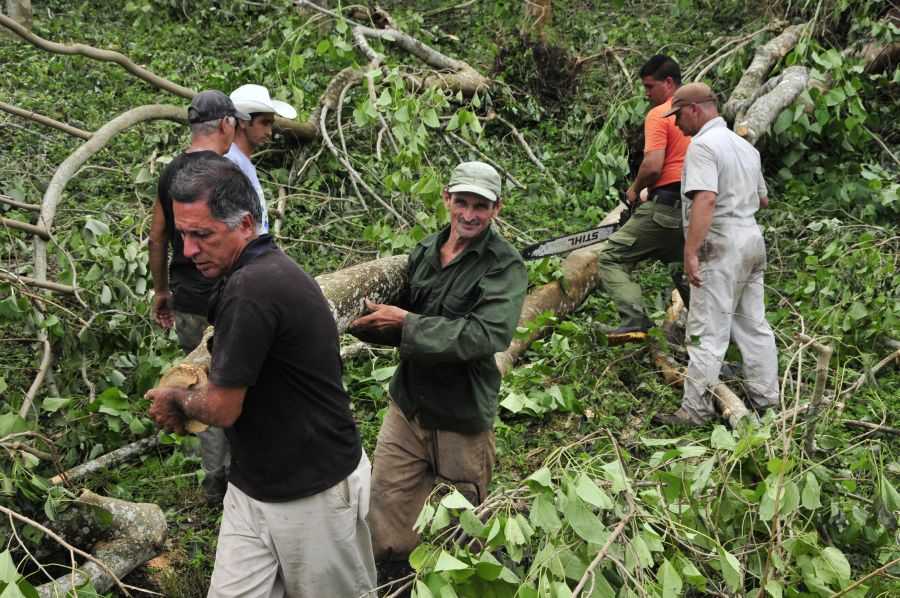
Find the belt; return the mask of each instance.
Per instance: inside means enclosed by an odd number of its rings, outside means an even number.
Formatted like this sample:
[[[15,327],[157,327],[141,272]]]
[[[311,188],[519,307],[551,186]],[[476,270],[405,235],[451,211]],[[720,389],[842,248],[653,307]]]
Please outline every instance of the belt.
[[[681,202],[681,196],[680,192],[663,189],[654,189],[650,195],[650,200],[655,201],[660,204],[668,206],[674,206]]]

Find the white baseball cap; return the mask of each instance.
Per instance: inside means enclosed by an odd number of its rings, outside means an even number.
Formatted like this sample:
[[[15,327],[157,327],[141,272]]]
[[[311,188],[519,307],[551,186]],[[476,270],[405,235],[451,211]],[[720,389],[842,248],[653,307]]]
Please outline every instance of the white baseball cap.
[[[285,118],[292,119],[296,118],[297,112],[292,106],[284,102],[271,99],[269,92],[266,87],[254,84],[247,84],[241,86],[233,91],[230,95],[231,100],[239,111],[245,112],[250,114],[260,112],[273,112]]]

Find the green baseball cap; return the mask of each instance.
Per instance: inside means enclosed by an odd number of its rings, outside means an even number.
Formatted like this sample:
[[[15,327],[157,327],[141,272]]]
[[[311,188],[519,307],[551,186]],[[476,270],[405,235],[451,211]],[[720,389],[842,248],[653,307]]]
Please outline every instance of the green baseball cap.
[[[452,172],[448,189],[449,193],[464,192],[469,192],[477,194],[494,202],[501,196],[502,183],[499,173],[491,166],[482,162],[473,161],[459,164]]]

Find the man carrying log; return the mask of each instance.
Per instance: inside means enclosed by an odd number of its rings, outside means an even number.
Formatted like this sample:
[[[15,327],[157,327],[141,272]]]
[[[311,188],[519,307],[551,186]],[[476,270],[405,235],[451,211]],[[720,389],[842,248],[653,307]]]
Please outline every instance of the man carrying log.
[[[778,360],[773,331],[765,318],[763,276],[766,263],[765,244],[755,218],[755,212],[768,206],[769,200],[758,151],[749,143],[728,129],[724,120],[718,116],[716,97],[704,83],[692,83],[679,89],[674,95],[671,108],[664,116],[676,115],[676,124],[685,134],[694,136],[686,154],[682,179],[683,217],[687,224],[684,252],[684,269],[692,288],[691,308],[687,316],[686,332],[687,338],[699,338],[699,343],[687,344],[689,359],[681,408],[672,414],[657,414],[652,421],[661,424],[699,425],[716,416],[709,392],[716,382],[731,337],[742,353],[747,392],[753,408],[759,413],[779,406]]]
[[[479,504],[487,494],[494,463],[493,424],[498,405],[497,396],[501,379],[493,354],[508,348],[523,306],[527,285],[527,275],[520,254],[491,227],[491,222],[502,208],[500,176],[494,168],[482,162],[465,162],[455,168],[442,198],[450,216],[450,225],[420,242],[408,257],[409,296],[403,307],[365,302],[369,313],[351,323],[350,331],[363,340],[399,346],[400,362],[390,384],[391,401],[379,434],[375,452],[370,516],[375,557],[387,575],[403,563],[419,541],[412,526],[429,496],[438,484],[453,484],[473,504]]]
[[[209,597],[267,596],[352,597],[373,595],[376,579],[370,535],[366,521],[369,499],[370,466],[349,408],[349,398],[343,386],[336,324],[317,282],[274,245],[271,235],[258,235],[257,226],[261,213],[258,196],[248,179],[230,161],[215,155],[198,158],[180,169],[172,186],[175,226],[184,240],[184,253],[207,279],[221,278],[209,306],[215,329],[207,385],[200,389],[157,388],[147,393],[157,425],[168,431],[182,431],[188,418],[225,429],[232,449],[232,459]]]
[[[634,181],[626,192],[626,199],[634,214],[623,227],[611,235],[599,259],[599,269],[602,285],[615,304],[622,324],[607,336],[613,344],[641,337],[652,324],[646,313],[642,290],[630,275],[636,265],[646,260],[658,260],[666,263],[681,262],[684,243],[682,230],[679,188],[683,161],[690,139],[675,127],[674,118],[662,117],[670,107],[672,96],[681,84],[680,68],[674,60],[664,55],[653,55],[639,71],[645,94],[653,106],[645,121],[645,139],[643,159]],[[673,279],[684,301],[688,301],[689,290],[679,271]],[[648,190],[646,200],[641,200],[641,191]]]
[[[208,325],[207,318],[208,304],[215,280],[204,277],[184,254],[182,238],[176,233],[170,187],[176,174],[186,165],[209,156],[221,156],[232,146],[238,120],[249,121],[249,115],[237,110],[228,96],[218,90],[205,90],[196,95],[188,108],[188,120],[191,132],[191,145],[185,152],[170,162],[160,176],[153,210],[148,248],[154,287],[153,317],[165,330],[175,326],[179,345],[186,354],[195,349]],[[223,430],[211,427],[199,435],[201,446],[201,465],[206,475],[201,484],[207,500],[219,502],[224,495],[227,481],[227,469],[230,457],[228,444]],[[168,250],[171,244],[172,258],[169,263]]]

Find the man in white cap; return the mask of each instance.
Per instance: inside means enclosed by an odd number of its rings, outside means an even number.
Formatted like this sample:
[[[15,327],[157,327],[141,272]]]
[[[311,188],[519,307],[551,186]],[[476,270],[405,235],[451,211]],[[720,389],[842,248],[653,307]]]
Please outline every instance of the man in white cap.
[[[456,167],[442,196],[451,220],[448,227],[423,239],[411,252],[408,263],[409,295],[402,307],[364,302],[369,314],[352,321],[349,331],[364,340],[399,346],[400,361],[390,385],[391,402],[380,431],[375,451],[369,519],[376,562],[381,564],[381,575],[395,574],[419,541],[412,527],[426,500],[438,484],[453,484],[473,505],[485,500],[494,463],[493,423],[496,415],[501,378],[493,354],[507,349],[517,326],[526,293],[527,274],[519,253],[490,226],[501,209],[501,178],[494,168],[482,162],[465,162]]]
[[[264,193],[255,168],[250,159],[251,154],[258,148],[268,142],[271,136],[276,114],[285,118],[294,119],[297,115],[296,110],[287,103],[272,99],[266,87],[254,84],[245,84],[234,90],[230,95],[231,100],[239,111],[249,114],[250,121],[240,121],[236,130],[233,144],[225,155],[241,169],[251,182],[259,197],[263,211],[261,222],[259,223],[260,233],[268,232],[268,219]]]

